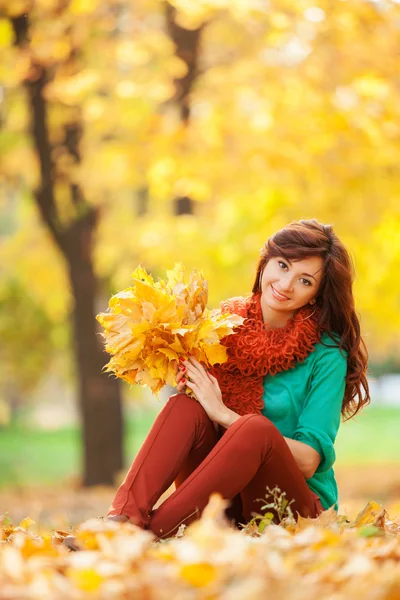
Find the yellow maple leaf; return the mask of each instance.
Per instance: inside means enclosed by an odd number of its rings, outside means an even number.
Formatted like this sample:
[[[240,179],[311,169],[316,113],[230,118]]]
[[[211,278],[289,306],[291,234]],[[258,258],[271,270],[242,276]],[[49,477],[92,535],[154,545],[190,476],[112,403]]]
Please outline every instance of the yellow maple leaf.
[[[35,520],[34,522],[29,516],[20,521],[19,527],[24,528],[22,529],[28,530],[28,529],[31,525],[35,524]]]
[[[116,374],[121,378],[129,383],[129,384],[133,385],[138,382],[137,381],[137,377],[138,371],[136,370],[128,370],[124,371],[118,372]]]
[[[374,501],[370,501],[364,508],[357,516],[351,525],[358,528],[364,525],[368,524],[372,524],[383,529],[384,527],[386,513],[385,509],[381,505]]]
[[[174,336],[174,340],[170,345],[170,349],[175,351],[176,352],[178,356],[184,356],[186,352],[186,351],[182,343],[182,339],[179,335],[175,335],[177,336]]]
[[[20,542],[20,550],[21,554],[25,559],[30,557],[39,555],[44,556],[56,556],[57,554],[52,542],[51,538],[46,539],[38,537],[39,538],[25,537],[22,544]]]
[[[66,572],[67,577],[72,581],[76,588],[82,591],[86,592],[90,592],[98,590],[100,586],[104,579],[92,568],[83,569],[73,568],[69,568]]]
[[[198,341],[202,340],[207,337],[211,335],[214,331],[215,327],[214,328],[214,323],[209,319],[207,317],[207,319],[200,323],[196,330],[197,333],[197,337]]]
[[[169,287],[171,291],[174,289],[177,284],[183,283],[184,275],[184,268],[181,262],[175,264],[173,269],[166,272],[167,276],[167,282]]]
[[[167,365],[168,361],[168,357],[158,351],[152,353],[147,356],[144,362],[147,367],[149,372],[152,377],[157,379],[163,377],[166,373]]]
[[[154,285],[154,281],[152,276],[149,274],[147,272],[140,264],[132,273],[131,275],[134,280],[140,280],[152,286]]]
[[[207,357],[205,353],[203,348],[201,346],[194,348],[193,348],[191,352],[191,356],[192,356],[197,360],[202,363],[206,365],[208,364]]]
[[[160,306],[164,303],[166,298],[168,298],[168,294],[162,290],[158,289],[151,285],[147,283],[140,280],[135,280],[135,297],[140,301],[138,302],[146,301],[152,304],[156,307]]]
[[[323,538],[313,543],[311,546],[314,550],[318,551],[324,548],[332,546],[338,546],[341,542],[341,537],[340,533],[331,530],[327,530],[323,532]]]
[[[217,574],[217,570],[215,566],[209,563],[203,562],[189,564],[181,566],[180,574],[182,578],[194,587],[199,588],[204,587],[208,585],[215,580]]]
[[[142,386],[149,386],[153,393],[157,393],[156,389],[159,389],[160,380],[153,378],[147,370],[141,369],[143,370],[138,371],[135,378],[135,382]]]
[[[113,296],[109,302],[109,308],[113,310],[116,313],[120,312],[124,313],[127,317],[132,318],[138,321],[142,320],[142,313],[140,304],[134,295],[134,289],[130,288]]]
[[[204,344],[203,349],[205,354],[208,362],[211,365],[224,363],[227,359],[227,348],[219,344],[214,344],[209,346]]]
[[[179,356],[177,352],[175,351],[170,347],[171,348],[159,348],[158,352],[159,352],[165,355],[166,356],[171,360],[178,360],[179,358]]]
[[[175,320],[177,316],[177,311],[178,307],[177,306],[176,300],[173,296],[172,298],[166,299],[164,305],[159,307],[155,312],[154,317],[154,321],[159,323],[172,321],[170,320],[174,319]],[[183,317],[182,307],[179,307],[181,313]]]

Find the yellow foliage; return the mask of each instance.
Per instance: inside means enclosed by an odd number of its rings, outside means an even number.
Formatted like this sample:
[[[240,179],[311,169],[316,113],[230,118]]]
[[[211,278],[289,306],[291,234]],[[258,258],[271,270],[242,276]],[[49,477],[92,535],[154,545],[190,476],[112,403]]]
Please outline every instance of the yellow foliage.
[[[14,36],[11,24],[8,19],[0,19],[0,49],[6,48],[10,46],[13,40]]]
[[[36,523],[29,517],[26,517],[20,522],[19,527],[23,528],[27,530],[32,525]]]
[[[72,568],[67,571],[67,575],[78,590],[85,592],[92,592],[98,589],[102,583],[103,579],[94,569],[84,569]]]
[[[72,105],[72,106],[80,104],[84,98],[98,86],[100,82],[100,74],[93,69],[88,69],[81,71],[73,77],[69,76],[69,77],[61,75],[57,77],[47,86],[45,95],[48,100],[61,102],[63,104]]]
[[[31,6],[32,0],[16,0],[12,2],[8,0],[0,0],[0,10],[6,14],[11,17],[16,17],[24,13],[29,10]]]
[[[215,578],[217,574],[217,570],[215,566],[211,564],[205,562],[203,563],[198,563],[183,565],[180,572],[181,577],[185,580],[191,585],[196,588],[204,587],[210,584]]]
[[[355,520],[353,524],[355,527],[359,528],[365,525],[370,524],[374,525],[378,527],[384,527],[385,522],[386,512],[383,507],[376,502],[370,501],[362,511],[358,515]]]
[[[225,362],[227,358],[226,348],[220,343],[222,338],[232,333],[234,327],[242,323],[242,318],[236,315],[222,314],[218,310],[210,311],[206,308],[208,296],[207,282],[201,274],[193,271],[186,281],[185,271],[181,263],[177,263],[173,269],[167,271],[167,279],[155,282],[141,265],[131,274],[135,285],[115,295],[110,299],[108,312],[98,314],[97,319],[104,329],[105,349],[113,356],[106,366],[106,370],[129,382],[149,386],[156,395],[165,384],[176,385],[175,378],[179,357],[187,358],[190,354],[208,366]]]
[[[98,0],[72,0],[70,7],[71,13],[75,15],[81,15],[94,12],[98,4]]]
[[[166,27],[163,3],[147,0],[121,3],[123,27],[115,3],[81,0],[61,3],[55,0],[0,0],[0,78],[6,89],[2,113],[1,176],[9,180],[12,193],[21,186],[32,194],[40,184],[29,122],[16,108],[22,100],[28,106],[24,85],[37,77],[37,63],[49,68],[44,89],[55,171],[57,206],[72,203],[62,188],[78,182],[86,200],[101,209],[95,247],[96,273],[122,288],[133,256],[158,270],[184,257],[187,266],[204,268],[209,274],[211,304],[224,297],[247,293],[258,250],[269,234],[292,219],[311,216],[333,224],[356,258],[356,301],[372,353],[399,349],[398,285],[392,279],[400,264],[398,254],[399,138],[398,33],[400,3],[355,1],[318,3],[278,0],[270,6],[258,0],[171,0],[178,24],[191,30],[207,24],[200,32],[197,67],[190,95],[190,123],[182,125],[176,93],[188,68]],[[79,165],[64,162],[65,130],[77,118],[83,126]],[[42,267],[34,285],[44,290],[44,305],[59,305],[64,313],[70,302],[67,284],[42,285]],[[23,47],[14,46],[14,33],[9,17],[28,14],[29,40]],[[33,235],[24,231],[16,272],[32,272],[29,240]],[[186,195],[196,202],[193,215],[174,217],[174,199]],[[136,223],[134,204],[144,189],[148,197],[147,208]],[[43,254],[43,266],[51,275],[53,261]],[[3,239],[3,246],[13,245],[12,235]],[[59,210],[60,224],[65,225],[64,212]]]
[[[199,600],[281,598],[285,600],[317,600],[328,597],[344,600],[348,598],[373,598],[379,600],[396,600],[400,575],[399,549],[400,523],[385,516],[380,529],[366,523],[360,529],[330,509],[315,519],[285,520],[279,525],[267,525],[262,533],[248,526],[240,531],[229,525],[225,515],[227,501],[215,494],[211,498],[200,519],[182,530],[166,542],[155,543],[154,535],[131,524],[92,519],[80,525],[76,533],[75,545],[81,551],[69,553],[62,542],[68,534],[58,529],[52,536],[35,536],[26,530],[5,523],[5,517],[0,517],[0,578],[2,589],[7,591],[7,598],[33,600],[39,597],[56,600],[62,597],[80,600],[106,598],[121,600],[128,598],[149,598],[156,600],[177,598]],[[370,502],[354,521],[359,523],[378,506]]]

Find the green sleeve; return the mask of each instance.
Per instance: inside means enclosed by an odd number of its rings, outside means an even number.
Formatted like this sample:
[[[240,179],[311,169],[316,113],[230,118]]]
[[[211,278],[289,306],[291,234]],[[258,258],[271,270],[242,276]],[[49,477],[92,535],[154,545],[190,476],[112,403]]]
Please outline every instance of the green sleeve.
[[[316,358],[312,374],[310,390],[306,397],[293,438],[314,448],[321,455],[321,460],[316,472],[324,472],[330,469],[334,463],[336,458],[334,444],[340,423],[342,403],[345,389],[345,379],[347,368],[347,360],[340,352],[339,348],[329,348],[322,346],[321,355]]]

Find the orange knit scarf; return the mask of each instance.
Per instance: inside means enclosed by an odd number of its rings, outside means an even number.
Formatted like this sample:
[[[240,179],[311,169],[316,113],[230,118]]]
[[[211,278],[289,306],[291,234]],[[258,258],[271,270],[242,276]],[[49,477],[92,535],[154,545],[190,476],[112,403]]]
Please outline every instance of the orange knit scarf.
[[[222,339],[222,343],[227,347],[228,361],[222,364],[214,366],[210,371],[218,380],[221,390],[224,403],[227,407],[241,415],[252,413],[260,413],[263,407],[263,379],[266,374],[274,375],[279,372],[292,368],[296,363],[301,362],[314,350],[314,346],[321,337],[317,327],[318,311],[313,314],[308,308],[302,308],[283,328],[267,329],[263,321],[260,299],[262,294],[258,293],[246,298],[238,297],[230,299],[221,303],[221,311],[237,314],[245,318],[242,325],[235,328],[235,333]]]

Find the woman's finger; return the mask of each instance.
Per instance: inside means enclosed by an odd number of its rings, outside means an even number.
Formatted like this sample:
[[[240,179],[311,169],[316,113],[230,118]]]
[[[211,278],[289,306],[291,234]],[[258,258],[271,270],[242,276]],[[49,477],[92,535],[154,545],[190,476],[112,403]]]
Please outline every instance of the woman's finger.
[[[186,369],[188,374],[198,379],[201,377],[201,373],[194,367],[191,365],[189,363]]]
[[[182,392],[185,389],[186,385],[186,381],[182,381],[177,384],[176,388],[178,392]]]
[[[181,370],[179,370],[176,376],[176,381],[178,382],[182,381],[180,380],[186,376],[186,369],[185,371]]]
[[[190,381],[200,390],[205,394],[212,390],[213,389],[213,385],[209,379],[204,377],[200,374],[198,372],[194,374],[193,374],[188,371],[188,376]]]
[[[197,400],[199,399],[199,393],[200,391],[198,387],[195,383],[191,381],[187,381],[186,383],[187,387],[193,391]]]
[[[207,374],[207,372],[203,365],[197,359],[193,357],[190,357],[189,360],[192,364],[194,366],[201,372],[205,374]]]
[[[212,375],[208,373],[208,375],[212,384],[214,388],[220,390],[220,386],[217,378]]]
[[[197,364],[196,364],[189,362],[184,366],[187,366],[187,370],[189,374],[197,380],[201,380],[202,378],[205,382],[206,381],[208,380],[207,375],[207,373],[201,365],[201,364],[196,361]]]

